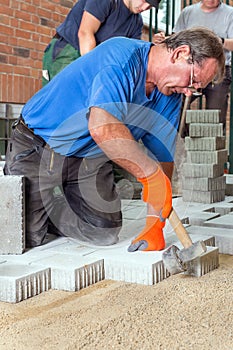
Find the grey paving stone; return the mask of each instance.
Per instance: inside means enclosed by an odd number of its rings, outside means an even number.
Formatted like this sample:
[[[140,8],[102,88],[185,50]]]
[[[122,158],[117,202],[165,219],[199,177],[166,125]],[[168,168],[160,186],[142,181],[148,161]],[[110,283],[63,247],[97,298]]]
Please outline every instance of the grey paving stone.
[[[212,235],[214,238],[214,246],[218,247],[219,249],[219,253],[233,255],[233,233],[232,229],[228,229],[220,227],[195,226],[191,226],[187,227],[187,232],[191,235],[189,236],[193,237],[197,234],[199,236],[201,232],[204,235]]]
[[[192,137],[212,137],[223,136],[223,125],[222,123],[216,124],[195,123],[193,123],[189,125],[189,136]]]
[[[200,277],[219,267],[219,249],[216,247],[207,247],[207,251],[204,253],[199,257],[187,263],[187,271],[183,274],[186,274],[197,277]]]
[[[218,213],[214,213],[202,211],[200,212],[198,212],[189,216],[189,221],[190,225],[202,226],[203,225],[205,221],[212,220],[212,219],[220,216],[220,214]]]
[[[198,191],[182,190],[182,197],[184,202],[189,202],[208,203],[213,203],[223,201],[225,198],[225,190],[202,191]]]
[[[186,122],[187,124],[194,123],[207,123],[218,124],[219,122],[219,117],[220,111],[218,110],[187,110],[186,113]]]
[[[200,178],[195,178],[183,177],[182,180],[182,189],[187,190],[207,191],[216,190],[225,190],[226,186],[226,180],[225,176],[219,176],[221,177],[213,178],[206,178],[208,177]]]
[[[189,137],[185,137],[185,149],[188,151],[213,151],[223,149],[226,147],[226,138],[224,137],[197,137],[193,138]]]
[[[233,211],[233,203],[227,203],[223,202],[225,203],[216,203],[214,206],[214,212],[219,213],[221,217],[222,216],[228,214]]]
[[[51,279],[50,272],[50,268],[43,268],[36,266],[32,266],[21,264],[14,264],[5,262],[0,264],[0,301],[15,303],[28,299],[50,289],[51,285],[50,284]]]
[[[225,228],[229,229],[233,229],[233,218],[232,214],[227,214],[225,215],[224,215],[206,222],[205,221],[204,226],[212,227]],[[232,233],[233,235],[233,232]]]
[[[224,173],[224,165],[214,164],[200,164],[184,163],[182,168],[182,172],[184,177],[188,177],[197,178],[195,177],[202,178],[204,177],[209,178],[213,178],[222,176]]]
[[[227,196],[232,196],[233,194],[233,174],[225,174],[226,180],[226,188],[225,192]]]
[[[95,260],[92,255],[87,256],[83,257],[71,254],[56,253],[52,256],[36,261],[35,264],[46,267],[51,269],[51,288],[53,289],[71,291],[77,291],[84,288],[96,283],[104,279],[104,263],[103,259]]]
[[[187,151],[186,154],[186,161],[187,163],[208,164],[225,164],[223,163],[227,162],[228,156],[228,151],[225,149],[221,149],[223,150],[211,151]]]
[[[6,176],[0,176],[0,194],[1,192],[0,210],[1,214],[0,219],[0,235],[1,239],[0,250],[0,254],[22,254],[25,248],[25,211],[24,188],[24,176],[14,176],[8,175]]]

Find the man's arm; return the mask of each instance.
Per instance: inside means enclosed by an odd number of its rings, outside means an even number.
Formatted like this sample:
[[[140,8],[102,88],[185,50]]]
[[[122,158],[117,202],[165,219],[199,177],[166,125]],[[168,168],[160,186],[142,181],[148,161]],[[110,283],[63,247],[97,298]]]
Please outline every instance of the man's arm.
[[[129,129],[121,122],[106,111],[100,108],[92,107],[91,110],[89,120],[89,128],[91,136],[97,144],[110,159],[125,169],[137,178],[148,177],[157,170],[158,166],[156,162],[151,158],[147,156],[138,143],[133,137]]]
[[[223,48],[229,51],[233,51],[233,38],[226,38],[224,39]]]
[[[83,14],[78,33],[79,44],[80,50],[81,55],[83,55],[90,51],[97,46],[96,45],[95,33],[99,30],[101,23],[96,17],[84,10]]]

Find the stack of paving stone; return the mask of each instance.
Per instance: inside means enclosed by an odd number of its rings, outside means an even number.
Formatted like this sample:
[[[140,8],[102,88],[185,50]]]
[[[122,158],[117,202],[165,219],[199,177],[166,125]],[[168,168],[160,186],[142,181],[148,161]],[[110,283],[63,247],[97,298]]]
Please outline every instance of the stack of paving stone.
[[[219,121],[219,110],[187,110],[186,115],[186,123],[189,124],[189,137],[185,138],[186,161],[183,165],[182,188],[182,196],[184,201],[189,201],[204,203],[212,203],[222,201],[225,199],[225,194],[226,180],[224,174],[224,165],[227,161],[227,150],[225,147],[226,139],[223,135],[223,125]]]

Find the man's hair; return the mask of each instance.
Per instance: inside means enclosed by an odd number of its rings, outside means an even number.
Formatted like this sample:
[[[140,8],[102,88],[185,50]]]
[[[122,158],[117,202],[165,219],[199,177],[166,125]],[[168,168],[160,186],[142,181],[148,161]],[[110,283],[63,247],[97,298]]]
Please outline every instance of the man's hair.
[[[224,75],[225,69],[225,57],[222,43],[219,37],[210,30],[204,27],[194,27],[189,29],[183,30],[173,34],[170,36],[165,38],[164,42],[168,49],[173,50],[178,47],[182,45],[188,45],[190,48],[190,55],[192,59],[192,62],[195,62],[201,67],[204,60],[208,58],[215,58],[218,62],[218,72],[216,78],[217,82],[221,81]]]

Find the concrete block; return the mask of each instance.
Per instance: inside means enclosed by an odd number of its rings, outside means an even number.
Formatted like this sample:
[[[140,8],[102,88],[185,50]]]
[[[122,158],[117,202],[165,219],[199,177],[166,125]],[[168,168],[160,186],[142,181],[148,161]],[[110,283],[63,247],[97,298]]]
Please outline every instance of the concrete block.
[[[185,149],[188,151],[213,151],[223,149],[226,147],[226,138],[224,137],[197,137],[193,138],[189,137],[185,137]]]
[[[224,202],[222,203],[216,203],[214,206],[214,211],[215,213],[219,213],[221,217],[222,216],[228,214],[232,212],[233,212],[233,203],[229,202],[229,203]]]
[[[216,247],[207,247],[207,251],[204,253],[199,257],[187,263],[187,271],[183,274],[186,274],[197,277],[200,277],[219,267],[219,249]]]
[[[104,263],[103,259],[96,260],[89,256],[84,257],[68,254],[57,253],[52,256],[36,261],[35,264],[44,267],[50,267],[51,271],[51,288],[53,289],[71,291],[77,291],[100,281],[104,279]]]
[[[182,180],[182,189],[187,190],[207,191],[218,190],[225,190],[226,186],[226,180],[224,176],[219,176],[221,177],[213,178],[195,178],[183,177]]]
[[[233,194],[233,175],[231,174],[225,174],[226,180],[226,187],[225,194],[228,196],[232,196]]]
[[[193,123],[189,125],[189,136],[192,137],[218,137],[218,136],[222,137],[223,135],[223,125],[222,123],[216,124],[195,123]]]
[[[50,279],[50,268],[43,268],[36,266],[32,266],[20,264],[6,263],[8,262],[0,264],[0,301],[3,301],[12,303],[16,303],[29,298],[37,295],[51,288]]]
[[[189,216],[189,221],[190,225],[202,226],[206,221],[211,220],[214,218],[218,217],[221,215],[218,213],[214,213],[202,211],[203,212],[198,212],[193,214]]]
[[[229,229],[233,229],[233,217],[232,212],[231,214],[227,214],[216,218],[209,221],[206,221],[204,224],[204,226],[212,227],[225,228]],[[232,233],[233,235],[233,232]]]
[[[24,176],[6,175],[8,176],[0,176],[0,194],[1,192],[0,210],[1,214],[0,219],[0,235],[1,239],[0,250],[0,254],[22,254],[25,248],[25,210],[24,187]]]
[[[225,164],[223,163],[227,162],[228,156],[228,151],[225,149],[221,149],[223,150],[211,151],[187,151],[186,154],[186,161],[187,163],[208,164]]]
[[[214,246],[218,247],[219,249],[219,253],[233,255],[233,233],[232,229],[228,229],[220,227],[216,227],[196,226],[190,226],[187,228],[187,232],[193,237],[196,235],[200,235],[201,232],[204,235],[212,235],[214,238]]]
[[[209,178],[213,178],[222,176],[224,173],[224,167],[223,165],[215,164],[197,164],[187,163],[183,163],[182,170],[183,176],[186,177],[195,177],[202,178],[204,177]]]
[[[225,198],[225,190],[204,191],[198,191],[182,190],[182,197],[184,202],[190,202],[207,203],[211,203],[223,201]]]
[[[219,115],[220,111],[218,110],[187,110],[186,113],[186,122],[187,124],[194,123],[207,123],[218,124],[219,122]]]

